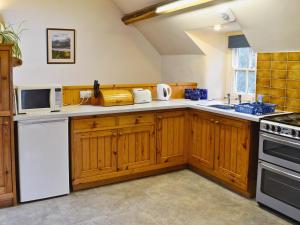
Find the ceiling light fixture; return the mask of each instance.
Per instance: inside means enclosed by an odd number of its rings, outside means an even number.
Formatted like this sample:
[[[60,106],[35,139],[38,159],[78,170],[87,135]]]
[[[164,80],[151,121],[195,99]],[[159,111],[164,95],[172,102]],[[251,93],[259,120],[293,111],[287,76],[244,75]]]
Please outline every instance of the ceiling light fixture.
[[[200,5],[209,2],[214,1],[212,0],[179,0],[174,2],[173,2],[157,7],[155,11],[158,14],[169,13],[177,11],[183,9],[198,5]]]
[[[221,24],[218,24],[214,25],[213,29],[216,31],[220,31],[222,29],[222,25]]]

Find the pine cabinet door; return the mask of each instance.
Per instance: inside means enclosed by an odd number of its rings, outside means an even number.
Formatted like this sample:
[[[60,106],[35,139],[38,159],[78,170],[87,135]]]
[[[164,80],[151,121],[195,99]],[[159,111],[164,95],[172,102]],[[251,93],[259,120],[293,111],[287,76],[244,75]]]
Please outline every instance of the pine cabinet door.
[[[176,111],[174,112],[167,112],[159,113],[157,117],[157,162],[160,163],[174,162],[183,163],[186,161],[187,157],[188,146],[186,141],[186,137],[188,131],[186,121],[187,116],[185,111]]]
[[[208,114],[204,113],[196,113],[196,112],[192,114],[192,124],[191,147],[189,156],[189,160],[191,164],[197,167],[203,167],[213,169],[214,165],[214,156],[215,148],[214,144],[215,136],[215,125],[213,117]]]
[[[11,155],[11,148],[10,121],[9,123],[10,119],[9,117],[0,117],[0,196],[7,193],[12,193],[12,167],[11,160],[12,162]]]
[[[10,77],[9,79],[10,73],[10,64],[9,66],[10,60],[9,62],[10,56],[10,51],[1,50],[0,53],[0,112],[8,114],[8,113],[10,110],[10,93],[11,95],[10,88]]]
[[[102,131],[96,131],[80,133],[74,133],[72,153],[73,172],[72,173],[73,183],[77,184],[78,179],[88,177],[92,180],[99,180],[97,176],[106,174],[111,173],[117,171],[117,130],[106,130]]]
[[[155,164],[156,160],[155,143],[155,134],[154,125],[147,126],[137,126],[119,129],[118,138],[118,170],[128,170],[133,169],[150,166]]]
[[[222,118],[217,118],[218,126],[215,145],[216,146],[215,169],[220,176],[224,177],[224,179],[237,185],[243,188],[246,188],[248,177],[249,156],[250,146],[249,148],[250,136],[250,124],[246,121],[241,121],[232,119]]]

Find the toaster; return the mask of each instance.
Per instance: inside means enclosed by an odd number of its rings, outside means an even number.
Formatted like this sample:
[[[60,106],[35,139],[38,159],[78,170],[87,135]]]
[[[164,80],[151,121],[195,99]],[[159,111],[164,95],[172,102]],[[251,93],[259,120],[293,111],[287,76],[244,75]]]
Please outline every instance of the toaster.
[[[133,91],[134,103],[137,104],[144,103],[148,103],[152,101],[152,95],[150,90],[146,89],[138,88],[137,88],[133,89]]]

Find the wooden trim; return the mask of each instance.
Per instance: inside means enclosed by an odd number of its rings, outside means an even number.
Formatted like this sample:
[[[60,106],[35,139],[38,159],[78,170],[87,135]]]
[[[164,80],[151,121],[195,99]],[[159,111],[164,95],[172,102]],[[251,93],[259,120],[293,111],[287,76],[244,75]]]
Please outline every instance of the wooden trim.
[[[63,101],[64,105],[73,105],[80,104],[81,101],[80,96],[80,91],[83,91],[88,90],[93,91],[93,86],[91,85],[81,85],[79,86],[64,86],[63,89]],[[134,88],[140,88],[149,89],[152,93],[152,98],[155,99],[156,97],[156,88],[157,84],[155,83],[146,83],[144,84],[108,84],[102,85],[101,84],[100,89],[123,89],[130,90]],[[184,82],[182,83],[168,83],[168,85],[170,85],[172,89],[172,98],[175,99],[183,98],[184,96],[184,89],[189,88],[195,88],[197,87],[197,83],[193,82]],[[91,105],[91,100],[88,100],[85,104],[89,105],[90,103]]]
[[[120,88],[126,88],[145,87],[156,87],[158,83],[145,83],[141,84],[105,84],[100,86],[101,89],[105,89]],[[73,86],[63,86],[63,89],[65,90],[69,90],[86,89],[93,89],[93,86],[91,85],[75,85]],[[176,83],[167,83],[168,85],[173,86],[197,86],[197,83],[195,82],[182,82],[178,83],[174,82]]]
[[[164,14],[168,14],[178,12],[187,11],[185,10],[204,8],[219,4],[230,1],[233,1],[231,0],[208,0],[208,2],[204,2],[199,1],[199,3],[195,3],[190,5],[190,6],[183,9],[174,10],[174,11],[167,13],[156,13],[156,9],[161,6],[174,2],[179,1],[177,0],[165,0],[163,2],[146,7],[127,14],[122,17],[122,20],[126,25],[151,18]]]
[[[159,168],[153,170],[144,171],[136,173],[124,175],[124,174],[117,177],[113,177],[93,182],[81,184],[73,185],[73,190],[71,191],[77,191],[89,188],[91,188],[114,183],[118,183],[122,182],[151,176],[155,175],[159,175],[165,173],[181,170],[186,169],[187,165],[186,164],[182,164],[182,165],[171,166],[167,167]]]

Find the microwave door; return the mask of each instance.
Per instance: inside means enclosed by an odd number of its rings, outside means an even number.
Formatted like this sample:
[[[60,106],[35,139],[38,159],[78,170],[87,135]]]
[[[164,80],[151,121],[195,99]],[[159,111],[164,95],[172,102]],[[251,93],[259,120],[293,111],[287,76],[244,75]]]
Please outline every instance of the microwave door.
[[[19,111],[20,113],[24,113],[34,111],[47,110],[51,109],[51,89],[21,89],[18,94],[19,94],[18,98],[19,102]]]

